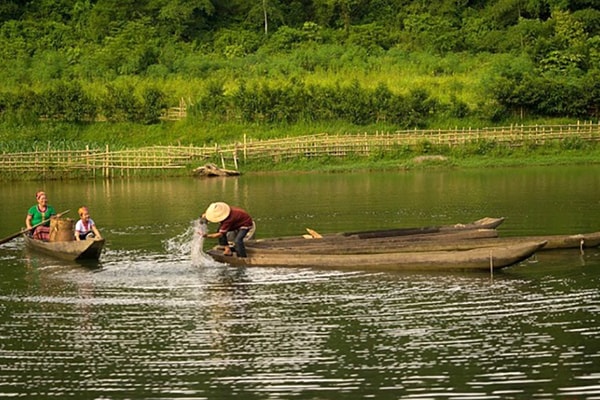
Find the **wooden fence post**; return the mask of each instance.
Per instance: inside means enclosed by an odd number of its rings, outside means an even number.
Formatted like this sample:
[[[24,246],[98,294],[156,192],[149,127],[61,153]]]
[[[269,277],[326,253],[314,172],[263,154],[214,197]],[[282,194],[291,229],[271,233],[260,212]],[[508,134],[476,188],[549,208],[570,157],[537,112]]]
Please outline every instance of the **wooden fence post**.
[[[50,153],[51,147],[51,143],[52,142],[48,141],[47,146],[44,165],[43,172],[43,176],[46,177],[48,172],[48,169],[50,165],[51,161],[51,157]]]
[[[235,142],[234,147],[233,154],[233,158],[235,169],[236,170],[238,170],[237,154],[238,150],[238,142]]]
[[[222,167],[224,169],[226,169],[225,164],[224,156],[222,151],[218,150],[218,152],[220,156]]]
[[[106,144],[105,151],[104,165],[103,172],[103,177],[105,178],[109,178],[109,161],[110,155],[109,150],[109,146],[110,145]]]

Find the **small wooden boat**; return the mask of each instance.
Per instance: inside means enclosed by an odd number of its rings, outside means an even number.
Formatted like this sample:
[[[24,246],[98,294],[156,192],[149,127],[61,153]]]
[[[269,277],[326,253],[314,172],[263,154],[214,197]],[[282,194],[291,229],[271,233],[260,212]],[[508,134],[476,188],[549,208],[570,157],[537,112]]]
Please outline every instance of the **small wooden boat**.
[[[215,260],[237,266],[288,267],[347,268],[394,270],[481,270],[485,271],[496,270],[513,265],[530,257],[537,251],[544,247],[545,241],[538,242],[523,242],[509,245],[474,248],[466,250],[438,251],[406,251],[348,254],[319,254],[307,253],[299,251],[290,253],[264,249],[247,248],[248,257],[224,256],[217,247],[206,252]]]
[[[27,235],[23,235],[24,240],[27,248],[48,255],[61,259],[73,261],[76,260],[98,260],[105,244],[105,239],[91,239],[79,241],[69,241],[47,242],[34,239]]]

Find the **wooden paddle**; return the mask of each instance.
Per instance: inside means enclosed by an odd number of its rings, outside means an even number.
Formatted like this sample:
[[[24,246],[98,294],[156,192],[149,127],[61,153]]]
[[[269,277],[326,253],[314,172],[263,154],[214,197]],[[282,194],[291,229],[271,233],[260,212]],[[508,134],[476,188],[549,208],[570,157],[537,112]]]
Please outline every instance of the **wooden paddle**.
[[[5,243],[11,240],[40,226],[44,224],[50,220],[50,218],[44,220],[28,229],[25,229],[21,231],[2,239],[0,239],[0,245]],[[69,212],[71,210],[66,210],[66,211],[51,217],[60,217],[65,214]]]

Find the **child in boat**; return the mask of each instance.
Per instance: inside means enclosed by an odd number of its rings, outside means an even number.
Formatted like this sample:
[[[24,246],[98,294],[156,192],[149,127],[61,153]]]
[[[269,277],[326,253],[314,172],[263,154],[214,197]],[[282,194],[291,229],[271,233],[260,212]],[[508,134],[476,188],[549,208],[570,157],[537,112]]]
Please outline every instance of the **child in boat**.
[[[28,211],[25,222],[27,229],[31,231],[31,234],[34,239],[48,241],[50,230],[49,226],[50,224],[50,218],[57,214],[52,206],[48,205],[46,193],[43,191],[38,191],[36,194],[36,198],[37,204],[31,207]],[[38,226],[34,229],[35,226],[40,224],[44,222],[42,225]]]
[[[94,222],[90,217],[88,208],[84,206],[79,208],[78,213],[80,217],[75,226],[75,237],[76,241],[96,238],[101,239],[101,235]]]

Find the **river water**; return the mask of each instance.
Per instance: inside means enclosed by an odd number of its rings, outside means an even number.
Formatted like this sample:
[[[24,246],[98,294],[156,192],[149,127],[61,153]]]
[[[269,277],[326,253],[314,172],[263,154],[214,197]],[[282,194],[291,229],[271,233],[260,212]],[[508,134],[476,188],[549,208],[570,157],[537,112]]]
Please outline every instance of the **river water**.
[[[257,237],[301,235],[307,227],[320,232],[420,226],[472,221],[485,216],[507,217],[499,231],[502,236],[592,232],[600,229],[600,166],[446,171],[427,171],[326,174],[256,175],[222,179],[144,179],[79,182],[3,182],[0,197],[4,209],[0,221],[0,237],[6,237],[22,228],[27,208],[35,203],[33,194],[43,187],[58,212],[69,209],[73,219],[79,206],[85,203],[108,243],[100,263],[79,265],[26,252],[20,238],[0,246],[0,397],[108,399],[215,399],[239,396],[250,399],[600,399],[600,250],[545,252],[514,267],[494,273],[397,272],[308,268],[235,268],[209,260],[203,253],[196,220],[209,203],[220,199],[248,209],[258,222]]]

